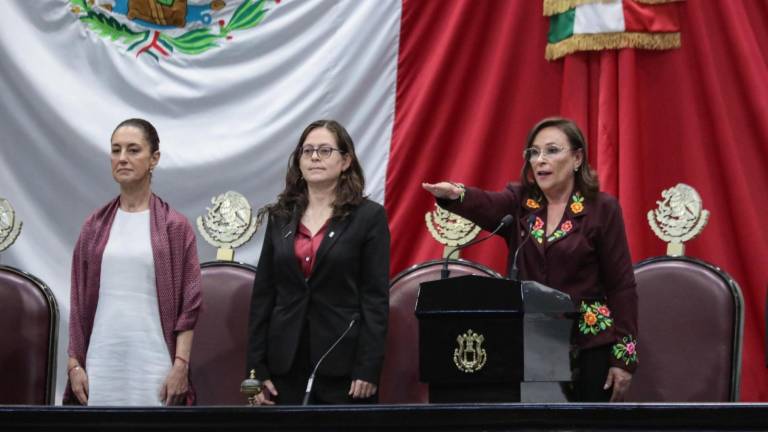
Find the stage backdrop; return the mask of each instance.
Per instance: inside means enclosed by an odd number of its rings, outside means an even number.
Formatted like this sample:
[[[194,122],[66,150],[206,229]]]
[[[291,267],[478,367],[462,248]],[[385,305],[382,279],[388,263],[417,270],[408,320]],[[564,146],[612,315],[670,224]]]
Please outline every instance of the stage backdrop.
[[[560,114],[575,118],[589,136],[591,162],[598,170],[605,190],[618,196],[624,211],[634,261],[664,253],[664,245],[652,235],[645,218],[662,190],[682,181],[697,188],[712,216],[702,236],[689,244],[687,253],[720,266],[741,284],[747,307],[741,399],[768,401],[768,376],[763,361],[763,308],[768,277],[768,236],[760,219],[768,210],[763,194],[768,182],[768,29],[768,6],[760,0],[679,3],[682,48],[668,51],[625,50],[575,54],[554,62],[544,60],[548,24],[539,1],[399,0],[190,0],[183,17],[163,21],[175,29],[159,29],[155,18],[135,15],[154,0],[99,0],[94,4],[72,0],[4,1],[0,18],[0,196],[11,200],[26,225],[16,245],[0,256],[0,263],[22,268],[46,280],[55,292],[61,308],[58,394],[63,390],[69,306],[69,257],[84,217],[118,192],[109,174],[109,135],[120,120],[138,115],[152,120],[159,129],[163,156],[153,182],[154,190],[191,219],[203,214],[211,196],[230,190],[240,191],[257,207],[273,200],[282,187],[288,155],[304,126],[316,118],[335,118],[347,125],[358,147],[372,198],[386,204],[392,231],[392,275],[418,262],[440,256],[441,249],[424,229],[423,216],[434,205],[419,183],[447,179],[496,190],[518,177],[525,133],[541,117]],[[505,251],[501,241],[492,241],[468,251],[465,256],[503,271]],[[236,254],[239,261],[257,262],[262,232]],[[201,259],[211,260],[216,252],[199,239]]]

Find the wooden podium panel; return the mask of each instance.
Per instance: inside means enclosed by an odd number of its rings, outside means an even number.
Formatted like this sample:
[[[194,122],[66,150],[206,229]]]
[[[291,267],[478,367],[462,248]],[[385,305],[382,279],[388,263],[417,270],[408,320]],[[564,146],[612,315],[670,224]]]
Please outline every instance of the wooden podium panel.
[[[420,380],[429,384],[429,401],[433,403],[512,402],[566,402],[566,397],[561,384],[571,380],[569,356],[572,304],[569,295],[532,281],[515,281],[467,275],[421,283],[416,308],[419,325]]]
[[[0,428],[4,431],[20,431],[39,430],[63,432],[106,431],[155,431],[174,432],[211,431],[444,431],[614,431],[684,431],[697,430],[720,431],[745,431],[768,430],[768,405],[764,404],[452,404],[448,405],[416,405],[247,407],[119,408],[0,406]]]

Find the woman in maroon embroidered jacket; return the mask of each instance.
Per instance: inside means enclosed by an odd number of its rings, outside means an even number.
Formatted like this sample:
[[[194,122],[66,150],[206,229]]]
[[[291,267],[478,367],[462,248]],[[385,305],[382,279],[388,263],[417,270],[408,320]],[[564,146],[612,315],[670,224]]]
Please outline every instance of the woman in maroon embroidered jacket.
[[[580,318],[574,329],[574,398],[580,401],[621,401],[628,387],[637,364],[637,302],[636,285],[620,207],[616,199],[599,191],[597,179],[587,163],[585,138],[574,122],[561,118],[548,118],[539,122],[529,133],[524,154],[525,163],[521,175],[521,184],[510,184],[501,192],[489,192],[449,182],[424,183],[423,187],[434,195],[441,206],[477,223],[486,230],[493,230],[507,213],[515,216],[516,223],[502,229],[499,233],[506,238],[510,254],[507,264],[512,268],[512,252],[530,235],[519,253],[520,278],[534,280],[568,293],[580,311]]]
[[[152,193],[150,187],[152,172],[160,158],[158,134],[147,120],[129,119],[118,125],[111,137],[111,164],[113,177],[120,187],[120,195],[86,219],[74,250],[72,272],[68,375],[69,381],[63,402],[87,405],[174,405],[194,403],[194,394],[189,385],[188,365],[194,328],[200,305],[200,271],[194,233],[186,218]]]

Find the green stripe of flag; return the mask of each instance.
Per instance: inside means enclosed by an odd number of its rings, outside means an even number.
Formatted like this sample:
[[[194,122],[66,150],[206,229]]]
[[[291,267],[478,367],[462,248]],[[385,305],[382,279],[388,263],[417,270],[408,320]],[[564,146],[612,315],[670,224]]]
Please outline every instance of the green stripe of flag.
[[[576,13],[576,9],[575,8],[559,14],[550,17],[550,27],[548,35],[548,43],[556,43],[572,36],[573,32]]]

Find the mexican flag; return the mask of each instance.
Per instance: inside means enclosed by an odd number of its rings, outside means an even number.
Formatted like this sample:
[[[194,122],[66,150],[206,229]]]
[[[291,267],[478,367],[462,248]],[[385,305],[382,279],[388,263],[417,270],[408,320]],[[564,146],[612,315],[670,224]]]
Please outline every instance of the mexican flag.
[[[545,56],[549,60],[554,60],[578,51],[595,51],[607,49],[632,48],[647,49],[667,49],[680,47],[680,29],[677,5],[672,4],[680,0],[544,0],[544,15],[550,16],[551,22]]]

